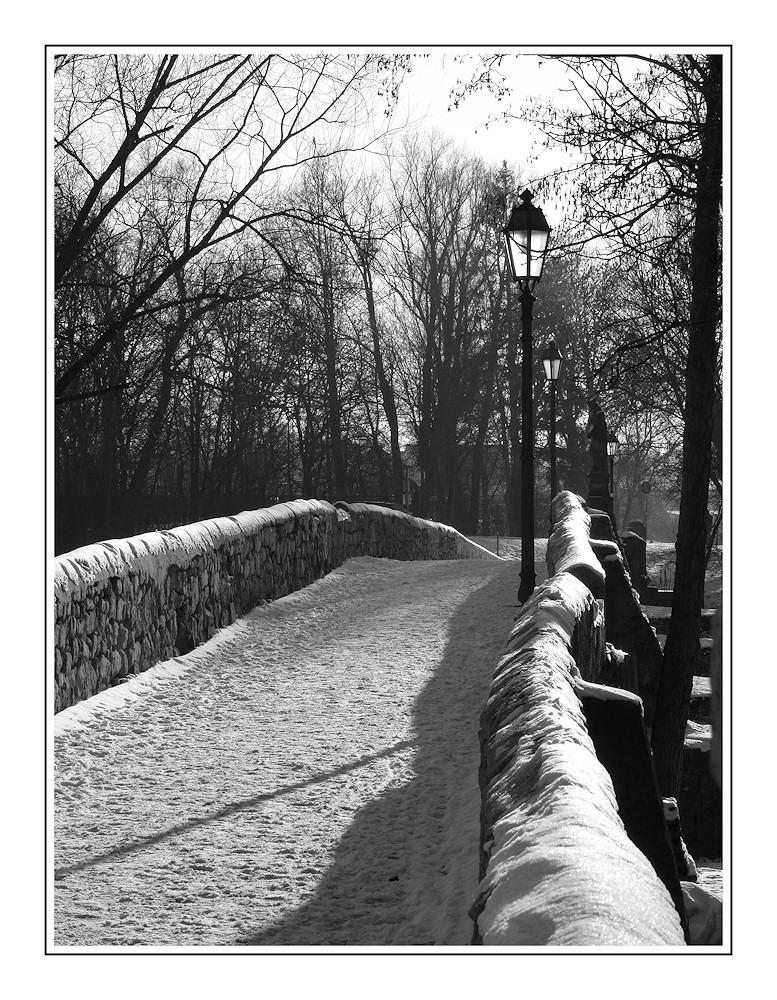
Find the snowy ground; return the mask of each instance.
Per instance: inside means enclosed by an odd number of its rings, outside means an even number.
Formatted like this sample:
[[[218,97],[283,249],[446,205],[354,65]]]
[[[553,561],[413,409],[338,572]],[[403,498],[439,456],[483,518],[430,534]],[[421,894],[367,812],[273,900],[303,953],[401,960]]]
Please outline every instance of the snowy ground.
[[[663,589],[672,589],[675,571],[675,543],[657,542],[648,542],[646,555],[647,571],[653,585]],[[723,599],[723,564],[724,554],[722,546],[717,546],[712,550],[705,577],[705,607],[710,609],[721,608]]]
[[[474,536],[467,536],[474,542],[505,559],[521,560],[522,541],[520,537],[506,536]],[[538,583],[547,578],[546,562],[547,538],[543,537],[537,537],[534,542],[535,568]]]
[[[675,543],[656,542],[648,541],[646,555],[647,571],[654,586],[664,589],[672,587],[675,573]],[[723,546],[718,546],[712,551],[705,578],[705,608],[721,608],[723,596]],[[521,539],[509,536],[469,536],[474,542],[504,558],[521,560]],[[545,560],[547,545],[547,538],[535,538],[535,559],[538,582],[545,578]]]
[[[54,722],[55,790],[55,946],[151,947],[334,945],[469,945],[473,926],[467,914],[478,884],[478,723],[493,670],[516,615],[519,564],[513,561],[399,562],[360,557],[305,590],[255,610],[198,649],[56,715]]]

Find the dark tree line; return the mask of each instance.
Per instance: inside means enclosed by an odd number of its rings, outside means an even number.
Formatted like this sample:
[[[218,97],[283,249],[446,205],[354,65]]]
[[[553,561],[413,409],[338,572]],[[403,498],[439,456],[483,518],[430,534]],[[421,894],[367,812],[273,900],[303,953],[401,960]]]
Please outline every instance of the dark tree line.
[[[57,461],[57,548],[214,511],[226,503],[260,504],[278,494],[319,485],[324,475],[342,476],[336,423],[330,418],[324,434],[319,433],[320,362],[328,363],[324,406],[334,393],[332,329],[322,346],[311,321],[310,280],[302,287],[290,256],[290,230],[297,222],[322,223],[313,205],[304,219],[289,193],[290,174],[375,141],[373,124],[405,69],[404,57],[322,56],[149,56],[69,55],[57,57],[54,78],[56,190],[55,202]],[[296,462],[300,484],[291,484],[291,439],[301,442]],[[297,332],[303,330],[310,348],[298,352]],[[309,396],[300,399],[301,380]]]
[[[56,547],[59,552],[80,544],[301,496],[402,501],[404,467],[413,466],[424,485],[412,497],[415,511],[449,521],[468,531],[517,530],[519,462],[514,304],[505,277],[499,230],[518,183],[506,167],[494,170],[437,135],[392,140],[388,169],[356,157],[355,122],[371,120],[370,92],[400,76],[404,63],[339,58],[62,56],[55,71],[56,169]],[[561,431],[578,445],[583,399],[570,400]]]

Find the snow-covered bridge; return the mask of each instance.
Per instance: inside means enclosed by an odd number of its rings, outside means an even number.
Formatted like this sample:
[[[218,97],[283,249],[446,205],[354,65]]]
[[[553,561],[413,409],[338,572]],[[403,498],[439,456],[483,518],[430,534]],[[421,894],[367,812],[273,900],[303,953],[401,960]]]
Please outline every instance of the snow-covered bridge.
[[[160,947],[354,945],[469,945],[474,927],[467,913],[477,891],[480,794],[478,724],[495,664],[515,619],[520,563],[470,560],[405,562],[359,556],[306,588],[250,612],[186,655],[174,657],[54,716],[55,796],[54,946]]]
[[[650,672],[632,670],[628,654],[605,651],[605,609],[612,602],[614,624],[629,618],[621,589],[635,601],[615,542],[590,543],[591,518],[574,493],[554,498],[554,526],[546,556],[552,575],[517,612],[519,562],[499,559],[449,527],[372,506],[305,501],[76,550],[58,560],[55,574],[57,714],[54,718],[55,836],[54,947],[391,947],[554,944],[683,945],[683,903],[646,745],[640,696],[650,690]],[[605,750],[617,724],[632,750],[618,757],[615,779],[597,756],[596,739]],[[641,611],[624,634],[625,647],[640,650],[639,625],[658,643]],[[598,719],[593,739],[585,723],[589,711]],[[635,781],[641,790],[638,809],[630,806]]]

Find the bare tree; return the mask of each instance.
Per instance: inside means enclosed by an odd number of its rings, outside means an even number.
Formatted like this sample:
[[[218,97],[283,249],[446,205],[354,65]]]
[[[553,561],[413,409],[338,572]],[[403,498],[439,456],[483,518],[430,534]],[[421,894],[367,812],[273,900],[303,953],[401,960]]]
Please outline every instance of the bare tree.
[[[128,289],[116,315],[58,369],[55,390],[60,397],[180,270],[200,255],[248,230],[269,242],[283,263],[283,254],[264,227],[280,215],[294,212],[271,196],[285,168],[363,145],[376,137],[364,131],[369,120],[375,75],[391,69],[374,58],[322,54],[306,56],[279,55],[215,56],[75,56],[58,59],[55,76],[55,156],[58,188],[70,209],[66,222],[57,227],[56,284],[58,294],[77,262],[100,231],[119,232],[134,225],[137,209],[132,206],[142,186],[163,175],[174,176],[183,166],[185,181],[178,186],[174,251],[167,262],[152,271],[145,282]]]
[[[432,134],[425,145],[415,137],[405,142],[391,179],[398,221],[396,241],[398,246],[397,273],[394,290],[413,323],[420,366],[419,459],[428,484],[427,498],[439,515],[454,523],[462,517],[467,504],[459,483],[465,444],[470,438],[472,422],[468,419],[476,402],[475,358],[482,347],[483,326],[477,318],[484,299],[484,202],[486,170],[480,161],[465,158],[438,135]]]
[[[683,423],[682,488],[678,529],[675,595],[653,732],[653,744],[660,785],[665,794],[676,794],[681,768],[683,741],[699,639],[706,559],[706,525],[716,411],[720,411],[718,386],[720,323],[722,135],[722,57],[718,54],[635,54],[631,56],[553,56],[566,69],[575,99],[569,102],[534,101],[521,113],[543,129],[549,146],[560,146],[579,152],[570,163],[534,184],[539,196],[567,203],[572,220],[563,250],[601,259],[655,260],[681,246],[688,259],[688,295],[677,295],[662,320],[659,340],[676,339],[683,326],[687,330],[682,397]],[[507,56],[494,54],[482,58],[471,80],[456,91],[454,101],[483,86],[503,97],[509,90],[503,70]],[[628,347],[644,348],[639,337]]]
[[[384,414],[389,427],[389,438],[391,458],[391,494],[394,502],[401,502],[403,494],[403,462],[400,443],[399,417],[395,387],[387,364],[385,340],[379,315],[379,295],[376,289],[376,282],[385,283],[384,246],[393,226],[387,218],[386,206],[382,205],[380,180],[375,173],[355,183],[347,204],[343,203],[341,223],[346,234],[348,251],[360,277],[364,294],[374,367]]]

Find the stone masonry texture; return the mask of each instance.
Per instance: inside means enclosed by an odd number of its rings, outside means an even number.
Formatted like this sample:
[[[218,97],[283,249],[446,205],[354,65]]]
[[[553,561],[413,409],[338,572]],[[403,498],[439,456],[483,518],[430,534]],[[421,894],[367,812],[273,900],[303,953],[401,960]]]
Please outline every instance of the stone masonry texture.
[[[55,559],[55,713],[163,661],[190,651],[258,604],[283,597],[319,579],[349,558],[364,555],[406,560],[421,559],[497,558],[450,527],[375,505],[302,500],[164,531],[88,545]]]

